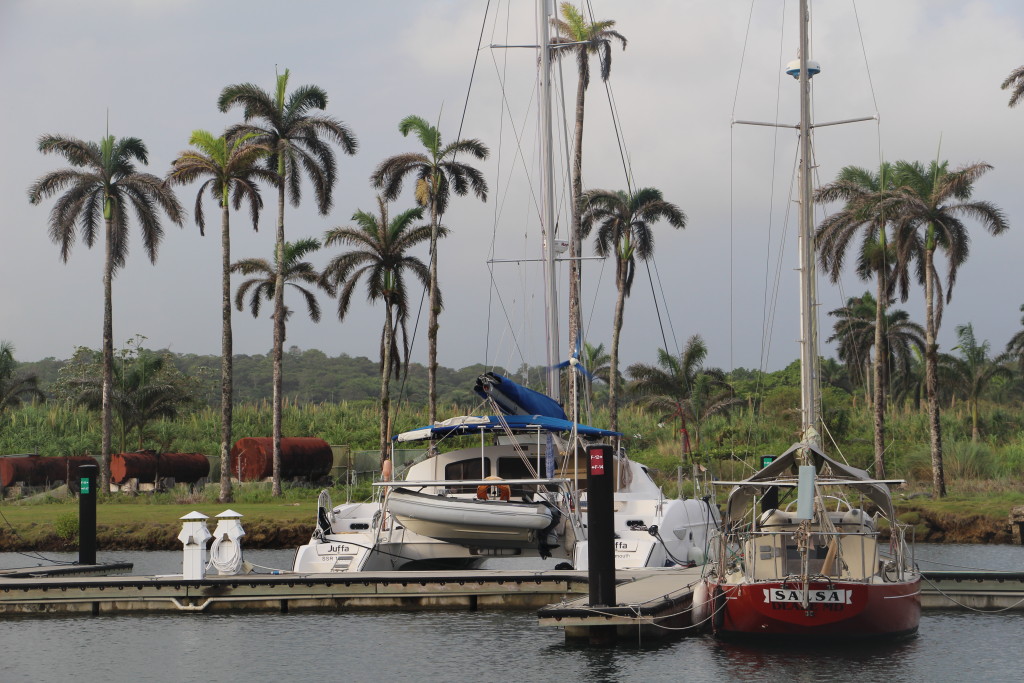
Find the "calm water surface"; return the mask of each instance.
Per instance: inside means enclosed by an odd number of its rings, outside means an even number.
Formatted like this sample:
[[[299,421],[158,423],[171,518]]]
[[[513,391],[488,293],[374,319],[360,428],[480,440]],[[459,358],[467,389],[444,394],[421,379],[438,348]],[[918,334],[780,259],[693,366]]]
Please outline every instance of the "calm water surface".
[[[1019,652],[1024,636],[1024,611],[989,614],[925,611],[918,637],[897,644],[836,648],[779,648],[719,643],[709,637],[693,637],[664,644],[630,643],[606,650],[565,646],[561,630],[537,627],[534,612],[467,612],[235,614],[1,618],[0,629],[4,655],[0,667],[0,681],[214,681],[219,682],[382,680],[452,681],[883,681],[887,683],[927,681],[1022,681],[1024,671]],[[1008,546],[918,546],[918,561],[926,570],[959,567],[1024,570],[1024,548]],[[135,561],[137,574],[180,572],[180,554],[170,553],[101,553],[101,561]],[[289,567],[292,551],[249,551],[245,558],[268,567]],[[14,554],[0,554],[0,567],[35,565],[36,561]],[[58,559],[75,559],[68,555],[49,554]]]

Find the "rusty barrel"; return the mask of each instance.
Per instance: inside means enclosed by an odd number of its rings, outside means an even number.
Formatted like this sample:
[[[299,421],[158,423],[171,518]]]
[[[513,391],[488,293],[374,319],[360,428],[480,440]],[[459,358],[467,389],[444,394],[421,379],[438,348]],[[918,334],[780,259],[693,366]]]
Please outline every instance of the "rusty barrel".
[[[281,479],[307,478],[311,480],[319,479],[329,474],[333,463],[333,455],[329,444],[321,439],[308,437],[283,437],[281,441]],[[269,437],[248,437],[237,440],[231,451],[231,475],[243,481],[258,481],[273,476],[273,440]]]
[[[160,479],[171,478],[180,483],[195,483],[200,479],[208,476],[210,468],[209,461],[206,456],[200,453],[157,453],[151,450],[114,454],[111,457],[111,482],[120,485],[133,478],[144,483],[154,482]]]
[[[0,457],[0,487],[9,487],[20,481],[28,486],[42,486],[58,481],[67,482],[78,478],[78,466],[84,464],[97,465],[97,461],[89,456],[43,457],[35,455]]]

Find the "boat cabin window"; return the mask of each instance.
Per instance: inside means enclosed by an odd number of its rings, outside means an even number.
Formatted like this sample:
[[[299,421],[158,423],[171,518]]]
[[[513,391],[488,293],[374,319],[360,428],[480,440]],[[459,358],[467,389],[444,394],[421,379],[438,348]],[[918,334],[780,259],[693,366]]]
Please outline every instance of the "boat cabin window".
[[[538,476],[543,476],[543,471],[537,475],[530,471],[527,465],[520,456],[513,457],[502,457],[498,459],[498,476],[504,479],[531,479]],[[513,499],[518,499],[524,494],[524,486],[520,485],[518,486],[512,486],[511,491]],[[525,488],[535,489],[535,486],[530,486]],[[541,467],[545,466],[542,460]],[[535,461],[532,466],[536,467]]]
[[[490,460],[483,460],[484,465],[483,472],[481,472],[481,458],[475,458],[454,462],[445,466],[445,480],[481,480],[491,475],[491,465]],[[455,493],[476,493],[476,486],[450,486],[449,490]]]

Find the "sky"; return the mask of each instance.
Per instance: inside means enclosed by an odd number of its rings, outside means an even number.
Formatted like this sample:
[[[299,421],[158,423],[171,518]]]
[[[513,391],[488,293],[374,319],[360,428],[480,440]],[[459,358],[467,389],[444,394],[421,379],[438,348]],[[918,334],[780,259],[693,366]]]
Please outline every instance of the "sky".
[[[320,237],[331,227],[350,225],[353,211],[377,207],[368,177],[382,158],[420,148],[417,140],[400,136],[396,124],[409,113],[437,123],[446,139],[479,138],[491,148],[491,158],[478,164],[489,182],[488,200],[454,196],[444,220],[452,232],[438,250],[446,308],[440,326],[439,363],[448,366],[544,364],[543,290],[541,284],[535,51],[491,46],[536,44],[536,10],[528,0],[483,3],[479,0],[398,1],[374,3],[164,0],[6,0],[0,4],[0,90],[6,94],[0,129],[7,162],[1,165],[0,339],[12,341],[19,361],[69,357],[77,346],[100,347],[102,319],[102,248],[76,243],[66,264],[47,234],[50,201],[30,206],[26,190],[37,177],[67,165],[61,158],[36,151],[41,134],[62,134],[94,141],[109,133],[142,138],[150,151],[148,171],[163,177],[195,128],[219,133],[242,117],[238,110],[220,114],[215,100],[227,84],[251,82],[270,91],[277,70],[290,69],[290,87],[316,83],[329,93],[328,113],[348,125],[360,142],[356,156],[338,155],[339,179],[329,215],[316,213],[308,184],[302,207],[286,209],[287,238]],[[585,188],[625,189],[629,167],[635,187],[657,187],[689,217],[684,231],[656,224],[653,286],[641,268],[625,311],[621,363],[653,362],[663,339],[651,290],[655,290],[668,346],[674,350],[693,334],[704,336],[714,366],[777,369],[797,358],[796,214],[791,199],[796,139],[792,129],[733,125],[735,119],[794,124],[798,117],[796,81],[780,73],[796,55],[796,2],[779,0],[591,0],[594,17],[614,19],[629,43],[625,51],[615,48],[609,93],[595,76],[588,92],[583,171]],[[879,120],[818,129],[815,135],[817,178],[828,183],[845,164],[877,169],[878,161],[947,159],[953,166],[985,160],[995,168],[976,184],[975,198],[992,200],[1006,212],[1011,230],[995,238],[972,224],[971,255],[960,273],[938,337],[943,351],[955,346],[955,326],[968,322],[998,353],[1021,325],[1024,240],[1024,106],[1011,110],[999,83],[1024,60],[1024,6],[1012,0],[848,0],[817,4],[813,10],[813,57],[823,68],[814,81],[814,117],[818,123],[877,115]],[[114,282],[114,346],[142,334],[148,346],[183,353],[220,353],[220,245],[216,207],[207,199],[208,235],[201,237],[191,215],[197,187],[176,189],[190,216],[182,228],[168,224],[155,266],[148,261],[133,223],[128,260]],[[342,323],[332,302],[321,296],[325,318],[316,325],[298,310],[289,323],[287,346],[375,357],[384,311],[358,298]],[[584,266],[584,315],[588,341],[608,344],[615,297],[612,263],[589,259]],[[232,215],[232,259],[272,256],[276,192],[264,189],[267,205],[256,233],[243,215]],[[576,86],[573,64],[567,61],[561,87],[570,103],[555,112],[560,231],[566,224],[565,139]],[[272,332],[268,306],[260,319],[234,312],[235,353],[268,353]],[[819,281],[822,339],[831,335],[829,311],[873,286],[848,273],[837,284]],[[923,323],[923,298],[916,292],[901,307]],[[427,358],[423,323],[413,350],[414,362]],[[335,253],[325,249],[309,259],[320,267]],[[391,210],[413,206],[410,187]],[[565,265],[559,274],[560,298],[565,298]],[[817,220],[837,207],[818,207]]]

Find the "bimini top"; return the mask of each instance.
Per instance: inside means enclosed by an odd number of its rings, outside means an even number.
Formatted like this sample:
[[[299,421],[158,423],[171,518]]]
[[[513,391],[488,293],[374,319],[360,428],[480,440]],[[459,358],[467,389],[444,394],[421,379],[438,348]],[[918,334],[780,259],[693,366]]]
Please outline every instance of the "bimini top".
[[[551,432],[571,432],[574,426],[573,421],[540,415],[509,415],[500,417],[494,416],[459,416],[427,426],[401,433],[393,437],[394,441],[405,442],[444,437],[451,435],[458,436],[486,432],[505,433],[505,424],[512,433],[534,433],[538,431]],[[621,436],[621,433],[579,424],[575,424],[577,431],[581,436],[592,438],[605,438]]]

